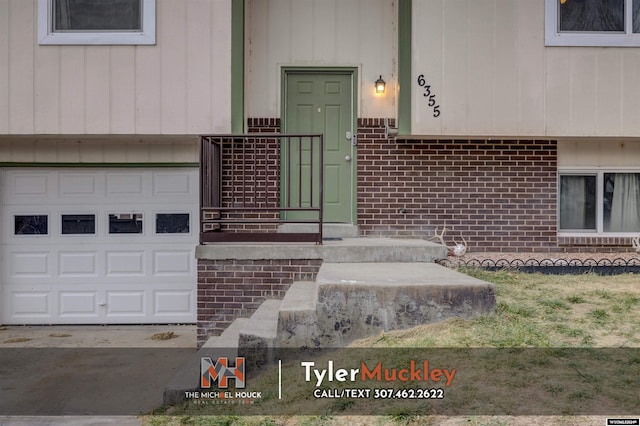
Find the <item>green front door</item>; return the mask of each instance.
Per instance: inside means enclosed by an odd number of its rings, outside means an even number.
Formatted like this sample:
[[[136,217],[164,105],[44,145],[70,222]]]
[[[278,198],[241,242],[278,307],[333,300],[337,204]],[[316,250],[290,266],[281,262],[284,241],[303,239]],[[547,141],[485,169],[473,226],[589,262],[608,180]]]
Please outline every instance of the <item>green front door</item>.
[[[324,180],[323,194],[324,198],[324,222],[345,223],[352,223],[354,206],[355,149],[352,136],[354,119],[352,73],[342,72],[328,73],[294,72],[285,72],[285,99],[283,132],[291,134],[324,134],[324,165]],[[296,158],[298,154],[297,147],[292,147],[288,154],[289,158]],[[312,158],[315,163],[320,155],[306,156],[302,158]],[[308,191],[306,182],[300,182],[303,191]],[[302,194],[301,200],[310,198],[308,194]],[[313,193],[317,194],[318,190],[314,188]]]

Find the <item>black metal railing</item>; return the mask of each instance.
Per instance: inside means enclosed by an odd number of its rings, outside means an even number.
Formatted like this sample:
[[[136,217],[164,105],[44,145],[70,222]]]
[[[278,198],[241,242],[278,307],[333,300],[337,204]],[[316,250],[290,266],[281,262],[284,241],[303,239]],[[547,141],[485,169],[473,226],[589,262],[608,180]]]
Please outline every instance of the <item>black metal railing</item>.
[[[627,273],[640,273],[640,258],[635,257],[630,259],[620,258],[597,258],[577,259],[569,257],[565,259],[552,258],[538,259],[526,258],[506,259],[492,259],[472,258],[464,259],[449,257],[451,258],[437,260],[436,263],[451,268],[477,268],[490,271],[513,270],[529,273],[558,274],[578,274],[591,273],[599,275],[611,275]]]
[[[231,242],[309,242],[322,243],[323,193],[323,135],[274,134],[220,135],[201,136],[200,157],[200,243]],[[305,224],[305,229],[280,232],[282,224]]]

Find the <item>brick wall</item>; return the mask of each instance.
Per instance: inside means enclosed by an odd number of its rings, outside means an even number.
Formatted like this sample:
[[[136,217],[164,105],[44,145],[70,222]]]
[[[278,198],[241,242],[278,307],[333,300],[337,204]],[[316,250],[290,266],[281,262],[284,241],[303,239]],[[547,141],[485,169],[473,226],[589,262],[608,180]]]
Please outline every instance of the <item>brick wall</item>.
[[[279,133],[281,125],[281,120],[278,118],[248,118],[247,121],[248,133]]]
[[[278,133],[280,128],[280,119],[248,119],[249,132],[260,135],[243,140],[230,138],[223,143],[222,158],[222,184],[221,191],[223,207],[236,207],[275,208],[280,205],[280,181],[279,140],[268,135],[272,133]],[[275,232],[278,224],[268,223],[258,223],[263,220],[277,220],[280,214],[276,211],[268,212],[258,210],[244,211],[234,211],[228,212],[222,212],[219,218],[230,221],[257,221],[253,223],[225,223],[219,229],[225,232]]]
[[[611,251],[632,250],[629,238],[595,237],[557,237],[557,142],[544,140],[496,140],[474,139],[439,140],[388,140],[384,138],[384,119],[358,119],[358,224],[362,235],[422,238],[430,238],[436,228],[440,232],[445,225],[448,229],[444,236],[448,243],[459,242],[463,235],[474,251]],[[280,119],[253,118],[248,120],[249,132],[271,133],[280,131]]]
[[[558,249],[556,233],[557,185],[556,181],[557,157],[556,141],[538,140],[384,140],[384,120],[376,119],[359,119],[358,124],[358,217],[361,234],[372,235],[430,238],[436,228],[440,231],[446,226],[445,238],[450,245],[453,240],[460,242],[463,235],[473,251],[549,251]]]
[[[569,252],[602,253],[625,252],[634,252],[635,250],[632,245],[632,237],[608,237],[604,236],[590,237],[586,236],[580,237],[573,237],[563,236],[558,238],[558,243],[562,251]]]
[[[198,263],[197,326],[197,344],[199,348],[211,336],[220,335],[237,317],[249,317],[266,298],[281,299],[294,281],[314,281],[322,261],[318,259],[236,260],[216,260],[200,259]]]

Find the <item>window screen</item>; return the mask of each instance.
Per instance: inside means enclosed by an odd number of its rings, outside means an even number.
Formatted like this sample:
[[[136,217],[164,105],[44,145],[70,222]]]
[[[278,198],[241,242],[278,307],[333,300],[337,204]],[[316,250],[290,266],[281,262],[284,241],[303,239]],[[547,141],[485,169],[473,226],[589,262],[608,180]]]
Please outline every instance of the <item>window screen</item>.
[[[53,32],[79,31],[97,32],[108,31],[142,31],[142,0],[53,0]]]

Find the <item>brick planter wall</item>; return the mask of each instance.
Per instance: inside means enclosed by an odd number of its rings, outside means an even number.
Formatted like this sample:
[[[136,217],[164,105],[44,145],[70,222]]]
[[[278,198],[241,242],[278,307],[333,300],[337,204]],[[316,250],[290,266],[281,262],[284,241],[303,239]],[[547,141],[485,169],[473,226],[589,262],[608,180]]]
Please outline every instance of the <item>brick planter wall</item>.
[[[598,253],[631,252],[636,252],[632,245],[632,237],[609,237],[605,236],[583,237],[571,237],[563,236],[558,238],[559,245],[562,251],[569,252]]]
[[[430,238],[436,228],[440,231],[446,226],[445,240],[450,244],[464,236],[473,251],[545,251],[558,250],[556,231],[557,201],[557,149],[555,141],[533,140],[384,140],[384,121],[380,119],[360,119],[358,123],[358,217],[360,230],[364,235]]]
[[[202,346],[210,336],[220,335],[236,318],[250,316],[266,298],[281,299],[294,281],[314,281],[322,261],[318,259],[230,260],[219,260],[199,259],[198,264],[197,321],[197,346]]]

